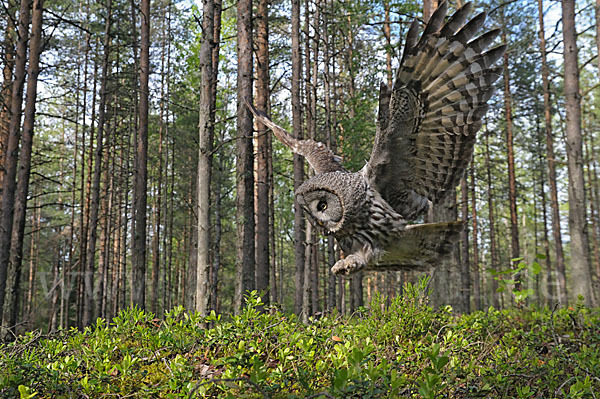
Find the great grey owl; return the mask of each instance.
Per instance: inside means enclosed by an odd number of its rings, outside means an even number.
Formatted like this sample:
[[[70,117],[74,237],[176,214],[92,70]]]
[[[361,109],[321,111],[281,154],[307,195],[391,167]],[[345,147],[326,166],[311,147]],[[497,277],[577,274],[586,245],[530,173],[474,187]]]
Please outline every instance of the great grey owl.
[[[311,140],[297,140],[249,103],[250,108],[259,121],[268,126],[281,141],[296,153],[304,156],[315,171],[315,176],[304,182],[296,191],[296,199],[315,226],[336,237],[344,255],[331,269],[335,274],[348,274],[361,270],[404,270],[425,269],[438,263],[449,250],[463,227],[463,222],[408,224],[427,212],[432,203],[438,202],[454,190],[470,161],[476,136],[488,107],[486,103],[494,92],[493,85],[502,72],[495,64],[505,51],[505,44],[487,50],[499,33],[497,29],[473,38],[483,25],[487,14],[481,13],[465,24],[471,4],[466,4],[445,21],[448,6],[444,1],[434,13],[419,40],[417,21],[413,22],[408,32],[397,76],[391,89],[384,84],[380,87],[378,120],[373,150],[369,160],[360,171],[353,173],[341,166],[341,160],[322,143]]]

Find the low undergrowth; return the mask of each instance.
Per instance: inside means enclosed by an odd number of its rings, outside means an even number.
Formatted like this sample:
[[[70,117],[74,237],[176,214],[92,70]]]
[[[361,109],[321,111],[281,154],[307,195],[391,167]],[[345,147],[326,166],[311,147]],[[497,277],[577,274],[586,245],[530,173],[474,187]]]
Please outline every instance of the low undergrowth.
[[[109,324],[100,318],[94,326],[83,331],[71,330],[45,336],[38,332],[31,332],[0,348],[0,397],[23,398],[130,397],[193,398],[470,398],[481,397],[504,398],[595,398],[600,396],[600,311],[583,307],[553,310],[526,309],[494,310],[459,316],[453,315],[449,308],[437,312],[431,309],[415,287],[409,287],[408,294],[386,306],[383,298],[378,297],[366,308],[348,318],[333,314],[313,319],[306,326],[293,316],[274,311],[262,312],[258,294],[249,295],[244,313],[226,320],[215,314],[203,318],[177,307],[159,321],[154,315],[135,309],[124,310]]]

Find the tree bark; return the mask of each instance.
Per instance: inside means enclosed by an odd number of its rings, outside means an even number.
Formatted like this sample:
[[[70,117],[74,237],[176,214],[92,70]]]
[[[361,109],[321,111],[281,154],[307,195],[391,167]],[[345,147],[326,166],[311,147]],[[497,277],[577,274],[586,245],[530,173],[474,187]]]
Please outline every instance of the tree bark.
[[[552,220],[552,230],[554,242],[556,261],[557,293],[559,302],[567,304],[567,294],[566,277],[560,219],[557,184],[556,165],[556,160],[554,148],[554,141],[552,129],[552,123],[550,94],[549,73],[547,58],[542,0],[538,0],[538,7],[540,34],[540,50],[542,58],[542,79],[544,106],[544,113],[546,145],[546,155],[548,171],[548,180],[550,191],[550,200]],[[551,285],[550,272],[547,276]]]
[[[518,222],[516,185],[514,154],[514,140],[512,114],[512,100],[511,93],[508,55],[505,51],[503,58],[504,102],[506,124],[507,156],[509,187],[510,224],[511,226],[511,258],[518,258],[520,255],[520,248]],[[515,289],[520,289],[520,275],[515,276]],[[502,41],[506,43],[506,33],[502,32]],[[514,262],[515,265],[519,262]]]
[[[90,213],[88,245],[86,251],[86,264],[84,269],[83,282],[83,306],[82,325],[85,326],[91,324],[94,314],[94,291],[95,256],[97,240],[97,229],[99,216],[100,194],[100,186],[105,123],[107,88],[107,84],[110,66],[109,60],[110,50],[110,32],[112,21],[112,0],[109,0],[107,4],[107,15],[105,24],[104,41],[104,50],[102,66],[102,72],[100,88],[100,100],[98,113],[97,136],[97,144],[94,153],[94,170],[92,180],[90,207]]]
[[[262,297],[264,303],[268,305],[269,301],[270,276],[269,247],[269,175],[268,170],[269,158],[269,141],[270,130],[258,121],[257,126],[257,164],[256,182],[257,188],[256,207],[257,211],[256,222],[256,290],[266,293]],[[269,112],[270,83],[269,70],[269,53],[268,42],[269,38],[268,19],[268,0],[259,0],[257,14],[257,52],[256,63],[257,67],[256,106],[265,112]]]
[[[478,235],[478,221],[476,204],[475,175],[475,164],[473,163],[470,170],[471,186],[471,207],[472,229],[472,234],[473,264],[472,270],[473,282],[473,293],[475,310],[482,310],[481,291],[480,277],[479,258]]]
[[[437,9],[438,5],[438,0],[424,0],[423,5],[423,19],[426,24],[429,20],[429,19],[436,9]]]
[[[6,28],[3,45],[4,49],[3,56],[4,56],[3,79],[2,87],[0,91],[0,97],[1,101],[0,106],[0,202],[5,170],[4,167],[9,134],[10,116],[12,93],[13,71],[15,63],[15,53],[16,33],[15,20],[17,4],[17,0],[9,0],[6,9]]]
[[[134,224],[133,228],[132,263],[132,276],[131,299],[132,305],[136,305],[141,309],[145,309],[146,273],[146,235],[147,217],[146,213],[147,201],[147,163],[148,139],[149,80],[150,16],[150,0],[141,0],[140,10],[141,32],[140,38],[139,87],[139,122],[137,135],[135,159],[134,189],[135,193],[133,211]]]
[[[33,5],[29,54],[26,100],[22,136],[22,146],[19,156],[19,162],[18,179],[11,244],[6,295],[4,304],[3,321],[3,327],[9,329],[14,333],[19,307],[20,285],[23,255],[23,246],[25,227],[27,203],[29,188],[29,181],[31,169],[31,159],[35,117],[40,54],[41,48],[43,0],[34,0]]]
[[[18,24],[18,38],[15,61],[14,74],[12,89],[9,127],[5,161],[4,165],[5,171],[2,196],[0,222],[0,308],[4,305],[7,274],[10,253],[14,211],[16,184],[17,164],[19,153],[20,127],[21,122],[23,91],[26,71],[25,67],[27,55],[27,42],[29,35],[29,25],[31,0],[21,0]]]
[[[219,174],[216,178],[216,184],[214,196],[214,205],[215,220],[213,250],[213,258],[211,274],[211,292],[210,297],[211,305],[211,309],[218,312],[218,291],[219,271],[221,263],[221,194],[221,187],[223,164],[223,159],[219,157],[217,170]],[[212,50],[212,71],[213,75],[211,83],[211,117],[213,133],[213,139],[215,126],[218,73],[221,27],[222,0],[215,0],[214,5],[214,20],[213,24],[214,32],[213,36],[214,46]],[[222,134],[220,141],[224,141]],[[214,168],[211,172],[213,174]]]
[[[302,69],[300,51],[300,0],[292,0],[292,11],[291,20],[292,30],[291,34],[292,48],[292,79],[291,90],[292,112],[292,124],[293,134],[296,139],[303,139],[302,126],[302,113],[300,97],[300,81],[302,77]],[[302,210],[297,201],[294,201],[294,228],[295,262],[295,304],[294,311],[299,316],[302,310],[305,252],[304,248],[305,240],[305,220],[303,216]],[[294,190],[297,190],[304,180],[304,160],[299,154],[293,154],[294,184]]]
[[[238,52],[237,97],[237,131],[238,137],[236,141],[236,177],[237,185],[236,208],[237,239],[236,282],[234,304],[236,314],[240,312],[244,303],[244,295],[255,288],[255,249],[254,240],[255,222],[254,215],[253,136],[253,120],[251,112],[245,104],[245,100],[251,101],[252,97],[253,58],[252,49],[252,0],[238,0],[237,5],[237,48]]]
[[[596,59],[598,67],[599,73],[600,71],[600,0],[596,0],[595,5],[595,14],[596,36],[596,46],[597,50],[596,55],[597,55]]]
[[[150,304],[150,309],[156,316],[158,312],[159,292],[159,282],[160,274],[165,265],[161,265],[161,252],[166,254],[166,248],[160,248],[160,237],[165,235],[165,231],[161,229],[163,209],[163,186],[163,147],[164,135],[166,127],[165,114],[165,83],[166,76],[165,72],[166,64],[167,42],[167,35],[169,30],[166,26],[167,20],[168,7],[164,7],[162,15],[161,55],[160,66],[160,100],[159,111],[158,144],[157,154],[158,160],[157,190],[153,208],[154,224],[154,230],[152,240],[152,282]],[[166,298],[166,291],[163,298]],[[163,282],[167,281],[163,277]],[[166,310],[165,305],[162,310]]]
[[[496,243],[496,233],[495,228],[496,222],[493,202],[491,168],[489,141],[490,131],[485,131],[485,165],[487,181],[487,192],[488,214],[489,225],[490,257],[491,269],[494,270],[499,271],[498,257]],[[495,278],[491,277],[492,301],[492,306],[498,310],[500,307],[500,298],[498,290],[498,283]]]
[[[461,207],[462,219],[465,223],[465,227],[461,234],[461,291],[463,312],[468,313],[471,311],[470,301],[471,293],[471,272],[469,250],[469,231],[467,222],[469,217],[469,193],[468,189],[467,178],[463,177],[460,182],[461,190]]]
[[[592,264],[594,265],[596,281],[600,284],[600,237],[599,233],[600,229],[599,222],[600,219],[599,214],[598,204],[600,204],[600,199],[598,198],[597,183],[597,171],[594,150],[593,135],[589,134],[589,139],[585,143],[587,174],[588,184],[590,185],[589,192],[589,197],[591,226],[592,234],[591,241],[593,245],[593,251]],[[599,301],[597,289],[596,292],[596,300]]]
[[[568,169],[569,227],[571,238],[571,273],[573,293],[575,297],[583,296],[586,305],[591,306],[593,302],[589,261],[587,230],[586,226],[585,189],[583,165],[579,79],[578,52],[576,38],[574,0],[562,0],[563,37],[564,47],[564,88],[566,108],[566,144]]]
[[[331,61],[332,63],[330,36],[328,20],[328,14],[323,15],[323,25],[324,59],[324,67],[325,71],[324,82],[325,123],[325,129],[327,144],[328,148],[335,152],[335,145],[334,128],[332,125],[332,115],[331,92],[332,79],[331,72]],[[326,275],[328,276],[327,293],[327,310],[333,310],[336,306],[336,276],[330,271],[336,261],[335,244],[333,235],[327,236],[327,270]]]
[[[203,316],[207,315],[209,311],[209,283],[210,261],[209,255],[210,241],[210,194],[212,137],[211,136],[211,103],[213,71],[212,70],[212,58],[214,43],[214,0],[203,0],[203,20],[202,29],[204,33],[200,50],[201,85],[199,110],[199,141],[197,195],[198,235],[197,277],[196,294],[196,311]]]

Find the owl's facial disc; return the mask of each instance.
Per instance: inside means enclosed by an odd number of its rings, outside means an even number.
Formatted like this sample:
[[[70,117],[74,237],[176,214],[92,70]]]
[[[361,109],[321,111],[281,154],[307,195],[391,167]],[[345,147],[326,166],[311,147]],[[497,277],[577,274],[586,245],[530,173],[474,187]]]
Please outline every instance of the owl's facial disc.
[[[338,196],[330,191],[322,189],[315,189],[307,192],[302,192],[297,195],[299,204],[310,217],[311,221],[316,225],[330,232],[335,232],[340,228],[343,217],[343,206]]]

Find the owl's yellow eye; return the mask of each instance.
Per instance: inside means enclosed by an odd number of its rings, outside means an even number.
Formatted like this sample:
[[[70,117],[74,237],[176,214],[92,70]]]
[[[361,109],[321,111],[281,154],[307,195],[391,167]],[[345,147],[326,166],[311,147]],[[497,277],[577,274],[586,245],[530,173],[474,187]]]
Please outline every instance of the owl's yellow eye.
[[[321,212],[325,211],[327,208],[327,202],[323,200],[321,200],[317,205],[317,210]]]

